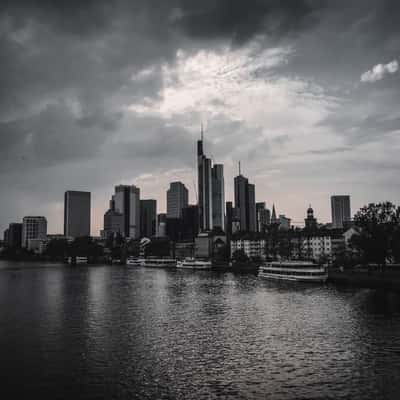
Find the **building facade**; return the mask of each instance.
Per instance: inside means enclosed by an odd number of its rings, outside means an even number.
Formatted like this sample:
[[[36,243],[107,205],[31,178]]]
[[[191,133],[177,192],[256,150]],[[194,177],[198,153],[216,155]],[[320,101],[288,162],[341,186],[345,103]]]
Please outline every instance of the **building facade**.
[[[182,209],[188,206],[188,191],[185,185],[181,182],[170,182],[170,187],[167,191],[167,218],[182,218]]]
[[[45,217],[41,216],[24,216],[22,224],[22,238],[21,243],[22,247],[29,249],[31,248],[31,240],[35,241],[36,240],[41,240],[45,241],[47,238],[47,221]]]
[[[152,199],[147,199],[143,200],[140,200],[140,215],[141,237],[152,237],[156,235],[157,215],[157,204],[156,200]]]
[[[336,229],[343,228],[345,224],[351,221],[351,216],[350,195],[335,195],[331,197],[331,206],[332,224],[332,228]]]
[[[21,247],[22,235],[22,224],[20,223],[10,223],[9,225],[7,237],[7,243],[4,244],[6,244],[10,247]]]
[[[225,204],[224,181],[224,170],[222,164],[215,164],[212,168],[212,212],[213,228],[219,228],[225,231]]]
[[[115,211],[123,215],[123,236],[128,238],[135,239],[140,238],[140,189],[134,185],[119,185],[115,187],[115,193],[112,199]]]
[[[205,231],[212,230],[213,226],[212,194],[212,164],[211,160],[205,156],[203,149],[203,131],[201,139],[197,142],[198,188],[199,225],[200,230]]]
[[[64,197],[64,236],[75,238],[75,237],[90,236],[91,201],[91,193],[82,191],[66,191]]]
[[[247,178],[240,174],[234,178],[234,185],[235,207],[237,211],[239,217],[240,225],[240,230],[244,232],[256,232],[256,214],[255,191],[255,186],[249,183]]]

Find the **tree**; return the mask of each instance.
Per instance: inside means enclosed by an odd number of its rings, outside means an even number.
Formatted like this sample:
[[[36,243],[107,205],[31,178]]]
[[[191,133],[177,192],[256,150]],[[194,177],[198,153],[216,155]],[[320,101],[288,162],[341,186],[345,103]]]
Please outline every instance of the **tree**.
[[[247,262],[249,259],[247,255],[243,249],[236,249],[232,255],[232,260],[234,260],[236,262]]]
[[[51,258],[56,259],[62,259],[67,256],[69,246],[68,241],[65,239],[53,239],[51,240],[50,240],[46,247],[45,254]]]
[[[360,235],[354,235],[350,240],[351,247],[359,251],[365,263],[375,263],[383,267],[385,266],[387,261],[394,261],[399,255],[398,245],[399,239],[400,208],[389,202],[385,202],[376,204],[372,203],[360,209],[356,214],[354,218],[355,223],[360,229]]]

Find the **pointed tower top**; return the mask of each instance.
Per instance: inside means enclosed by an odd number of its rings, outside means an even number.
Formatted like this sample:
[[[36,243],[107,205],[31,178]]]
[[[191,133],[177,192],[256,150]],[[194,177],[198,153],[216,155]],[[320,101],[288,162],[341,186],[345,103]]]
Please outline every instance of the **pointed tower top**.
[[[275,222],[276,220],[276,214],[275,205],[273,204],[271,219],[272,222]]]

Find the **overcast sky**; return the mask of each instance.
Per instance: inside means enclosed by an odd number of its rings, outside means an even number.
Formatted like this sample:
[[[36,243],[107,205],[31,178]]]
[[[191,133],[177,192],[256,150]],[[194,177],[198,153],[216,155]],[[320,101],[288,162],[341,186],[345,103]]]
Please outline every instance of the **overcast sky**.
[[[0,229],[5,229],[9,222],[20,221],[24,215],[46,215],[50,232],[63,232],[63,194],[66,189],[92,191],[92,233],[98,235],[115,184],[135,184],[141,188],[141,198],[157,198],[159,212],[165,210],[165,192],[170,181],[181,180],[188,186],[191,201],[195,202],[195,144],[203,121],[205,128],[205,150],[215,161],[225,165],[226,201],[233,198],[233,177],[237,172],[237,161],[241,159],[242,171],[256,186],[256,198],[296,221],[302,221],[311,202],[317,218],[324,222],[330,221],[330,195],[350,194],[354,212],[365,203],[388,200],[399,204],[400,132],[400,42],[400,1],[213,0],[47,1],[13,1],[0,2]]]

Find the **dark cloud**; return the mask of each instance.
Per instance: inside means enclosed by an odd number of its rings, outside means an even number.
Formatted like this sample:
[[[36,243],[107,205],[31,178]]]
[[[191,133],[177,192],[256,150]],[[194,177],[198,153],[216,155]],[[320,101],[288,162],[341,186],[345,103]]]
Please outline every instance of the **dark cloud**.
[[[175,22],[184,32],[193,37],[203,39],[212,39],[223,37],[230,39],[234,42],[242,43],[248,40],[256,34],[261,33],[279,36],[303,28],[314,21],[313,14],[318,3],[304,0],[293,1],[287,0],[224,0],[218,1],[208,0],[199,2],[200,1],[182,1]]]

